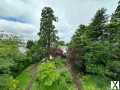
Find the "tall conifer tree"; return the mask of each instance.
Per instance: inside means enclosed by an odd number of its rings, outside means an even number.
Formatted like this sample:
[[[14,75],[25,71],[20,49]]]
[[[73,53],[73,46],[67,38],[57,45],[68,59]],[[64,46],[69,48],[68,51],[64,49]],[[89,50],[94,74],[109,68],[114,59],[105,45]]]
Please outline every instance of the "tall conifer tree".
[[[47,54],[48,56],[47,57],[49,58],[50,47],[51,48],[54,43],[55,45],[55,43],[57,40],[56,32],[57,32],[55,29],[55,25],[53,23],[57,21],[57,19],[54,15],[54,11],[49,7],[45,7],[42,11],[41,16],[40,28],[40,32],[38,34],[40,39],[39,40],[40,45],[45,48],[47,49]]]
[[[111,20],[111,22],[120,22],[120,2],[119,0],[118,5],[115,11],[112,15]]]
[[[89,30],[90,38],[93,40],[100,40],[104,37],[102,37],[105,31],[106,27],[105,28],[107,20],[107,15],[105,14],[106,10],[107,9],[102,8],[101,9],[97,11],[92,21],[89,26],[89,28],[90,32]]]

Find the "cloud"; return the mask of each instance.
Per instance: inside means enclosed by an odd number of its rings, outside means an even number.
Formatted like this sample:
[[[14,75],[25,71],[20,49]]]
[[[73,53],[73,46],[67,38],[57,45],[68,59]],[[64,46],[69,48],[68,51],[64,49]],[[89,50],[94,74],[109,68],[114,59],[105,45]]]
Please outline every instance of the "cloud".
[[[35,33],[34,33],[37,29],[35,26],[25,23],[16,22],[4,20],[0,20],[0,31],[3,31],[15,33],[17,35],[19,35],[25,39],[29,40],[30,39],[34,39],[35,37]]]
[[[30,39],[34,37],[30,36],[33,34],[35,35],[39,31],[40,19],[41,11],[44,6],[48,6],[52,7],[55,12],[55,15],[58,16],[59,20],[59,21],[56,25],[57,29],[59,32],[60,37],[67,42],[71,40],[70,39],[78,25],[81,24],[88,24],[91,20],[96,12],[99,8],[104,7],[108,9],[107,13],[110,14],[114,11],[117,5],[118,0],[80,0],[42,0],[1,0],[0,7],[0,17],[6,17],[4,18],[0,18],[0,30],[14,31],[16,33],[24,35],[26,37],[28,36]]]
[[[25,23],[29,23],[29,22],[23,19],[18,17],[6,16],[0,16],[0,19],[4,19],[4,20],[16,22]]]

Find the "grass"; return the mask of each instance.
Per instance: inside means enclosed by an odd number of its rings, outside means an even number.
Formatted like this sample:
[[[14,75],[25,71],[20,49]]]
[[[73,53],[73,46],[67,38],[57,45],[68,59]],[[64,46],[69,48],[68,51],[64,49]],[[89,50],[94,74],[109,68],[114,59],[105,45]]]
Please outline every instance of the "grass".
[[[108,79],[110,78],[104,77],[101,75],[90,75],[88,74],[83,76],[79,79],[81,79],[84,90],[110,90],[110,81],[112,80]],[[31,71],[32,65],[30,66],[20,74],[17,78],[18,81],[19,79],[21,90],[25,90],[25,89],[29,83],[29,82],[31,79]],[[67,69],[66,68],[65,65],[64,67],[65,61],[63,60],[59,60],[59,59],[55,61],[56,67],[57,65],[57,70],[61,71],[61,72]],[[36,81],[36,79],[33,83],[32,88],[32,90],[37,90],[38,85]]]
[[[45,69],[45,72],[41,71],[38,72],[38,76],[42,77],[44,76],[44,77],[47,75],[46,79],[45,77],[44,79],[45,81],[42,81],[43,80],[42,78],[41,81],[40,80],[39,82],[37,78],[37,82],[36,79],[34,82],[32,86],[32,90],[68,90],[69,87],[69,90],[75,90],[75,86],[73,82],[72,81],[71,75],[68,70],[65,66],[65,60],[57,58],[57,59],[45,62],[40,65],[39,66],[39,70],[41,70]],[[50,86],[45,84],[46,83],[48,83],[50,79],[50,81],[53,81],[51,82],[55,84],[51,84]],[[56,81],[54,82],[53,78],[54,79],[55,79],[54,76],[56,76],[56,77]],[[54,64],[56,68],[53,69],[52,67],[54,66]],[[40,85],[38,84],[40,82],[42,83]],[[45,73],[46,75],[43,74]],[[39,78],[40,77],[36,77],[38,78]],[[40,72],[40,76],[39,74]],[[52,74],[52,78],[51,76]],[[55,75],[59,75],[57,76]],[[47,80],[48,79],[48,82]]]
[[[26,70],[25,70],[16,78],[19,82],[19,86],[21,90],[25,90],[25,89],[29,83],[29,82],[31,79],[31,67],[33,66],[28,67]]]
[[[105,77],[98,75],[84,75],[86,76],[82,76],[82,78],[81,78],[84,90],[110,90],[110,82],[111,80],[106,77]]]
[[[32,71],[31,73],[33,65],[32,65],[30,66],[26,69],[16,78],[19,82],[19,86],[21,90],[25,90],[28,85],[30,81],[32,76]],[[59,69],[57,70],[64,70],[65,69],[64,64],[66,62],[62,59],[58,59],[55,61],[55,65],[56,63]],[[36,82],[35,80],[32,86],[32,90],[36,90],[36,86],[37,88],[36,84],[37,86]],[[60,68],[63,67],[64,67],[64,68]],[[39,65],[40,67],[40,64]]]
[[[38,90],[37,86],[38,88],[37,84],[38,85],[36,81],[34,81],[32,86],[32,90]]]

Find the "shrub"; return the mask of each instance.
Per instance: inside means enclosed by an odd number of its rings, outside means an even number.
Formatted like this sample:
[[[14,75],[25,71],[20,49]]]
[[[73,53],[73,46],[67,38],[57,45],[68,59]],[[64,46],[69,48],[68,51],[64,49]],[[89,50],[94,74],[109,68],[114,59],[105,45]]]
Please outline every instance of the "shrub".
[[[42,63],[39,68],[39,72],[37,76],[38,88],[41,90],[74,90],[74,88],[70,74],[67,70],[64,69],[66,68],[57,68],[57,67],[54,61],[49,61]]]

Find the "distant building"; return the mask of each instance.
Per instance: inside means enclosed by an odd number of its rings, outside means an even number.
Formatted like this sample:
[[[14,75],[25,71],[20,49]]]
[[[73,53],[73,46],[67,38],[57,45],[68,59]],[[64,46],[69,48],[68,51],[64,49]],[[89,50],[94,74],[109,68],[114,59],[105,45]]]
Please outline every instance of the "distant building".
[[[60,46],[57,48],[51,48],[50,53],[50,59],[54,59],[52,58],[57,57],[65,58],[67,54],[67,46]]]
[[[67,46],[59,46],[59,47],[63,52],[63,54],[66,54],[67,52],[67,48],[68,50]]]
[[[0,39],[4,40],[5,39],[13,39],[17,38],[17,34],[16,36],[15,34],[10,32],[0,31]]]

